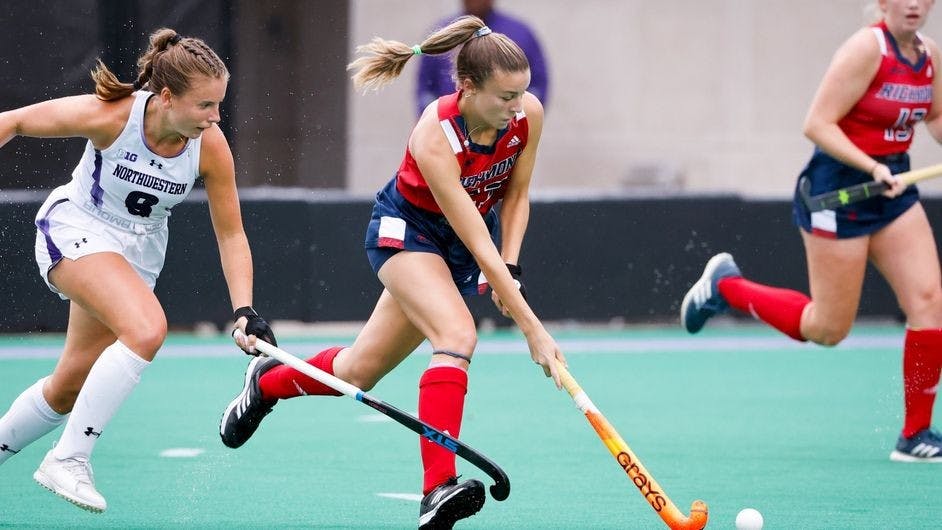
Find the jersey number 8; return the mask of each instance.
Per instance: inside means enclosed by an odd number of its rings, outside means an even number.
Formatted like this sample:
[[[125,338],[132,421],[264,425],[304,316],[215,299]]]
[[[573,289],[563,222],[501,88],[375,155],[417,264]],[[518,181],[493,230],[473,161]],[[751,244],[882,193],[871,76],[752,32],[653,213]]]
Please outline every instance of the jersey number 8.
[[[125,204],[130,214],[142,217],[149,217],[152,211],[153,206],[159,202],[159,197],[139,191],[134,191],[129,193],[125,200]]]

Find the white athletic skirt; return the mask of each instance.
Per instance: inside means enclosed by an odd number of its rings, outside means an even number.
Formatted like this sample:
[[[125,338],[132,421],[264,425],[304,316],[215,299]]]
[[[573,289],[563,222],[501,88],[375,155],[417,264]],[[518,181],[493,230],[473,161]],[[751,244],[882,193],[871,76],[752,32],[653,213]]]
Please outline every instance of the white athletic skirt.
[[[70,199],[62,187],[53,191],[39,210],[35,220],[37,231],[35,246],[36,262],[40,273],[49,288],[64,300],[69,299],[49,282],[48,274],[63,258],[77,260],[86,255],[103,252],[112,252],[122,255],[152,289],[164,264],[168,237],[168,225],[166,219],[154,224],[133,223],[95,207],[93,203],[78,204]]]

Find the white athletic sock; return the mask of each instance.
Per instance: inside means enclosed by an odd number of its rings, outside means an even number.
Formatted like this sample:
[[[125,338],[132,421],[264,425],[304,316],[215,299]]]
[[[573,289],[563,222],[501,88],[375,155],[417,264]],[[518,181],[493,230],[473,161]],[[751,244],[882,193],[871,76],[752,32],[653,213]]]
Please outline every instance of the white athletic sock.
[[[64,422],[68,414],[63,415],[56,412],[49,406],[43,395],[42,388],[48,377],[43,377],[20,394],[14,401],[10,408],[0,420],[0,464],[30,444],[56,428]]]
[[[94,364],[81,390],[59,441],[54,448],[54,456],[59,459],[74,458],[88,461],[96,442],[111,419],[139,382],[141,373],[150,363],[134,353],[118,340],[104,350],[99,358]]]

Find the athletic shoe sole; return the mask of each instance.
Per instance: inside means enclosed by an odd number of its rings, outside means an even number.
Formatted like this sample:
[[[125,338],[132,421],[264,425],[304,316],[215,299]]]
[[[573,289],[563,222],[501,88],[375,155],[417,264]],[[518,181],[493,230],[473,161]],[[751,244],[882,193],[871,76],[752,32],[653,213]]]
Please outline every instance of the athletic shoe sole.
[[[890,459],[891,461],[907,463],[921,463],[942,464],[942,456],[938,456],[929,458],[922,457],[918,457],[895,450],[890,455]]]
[[[436,509],[421,516],[419,523],[419,530],[430,530],[451,529],[457,521],[474,515],[482,508],[485,502],[484,489],[474,488],[455,491],[452,495],[440,501]],[[451,503],[447,502],[456,496],[464,494],[464,498]]]
[[[78,507],[84,510],[94,513],[103,513],[105,508],[94,506],[73,497],[69,495],[55,485],[54,481],[47,475],[38,469],[33,475],[34,480],[41,486]]]

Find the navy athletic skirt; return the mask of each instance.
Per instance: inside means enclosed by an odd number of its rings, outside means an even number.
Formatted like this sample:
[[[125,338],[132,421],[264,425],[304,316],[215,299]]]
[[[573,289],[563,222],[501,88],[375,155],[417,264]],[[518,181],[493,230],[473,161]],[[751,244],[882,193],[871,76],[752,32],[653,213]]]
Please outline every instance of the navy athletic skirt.
[[[839,239],[858,237],[872,233],[886,226],[919,201],[919,193],[915,185],[911,185],[898,197],[891,199],[878,195],[853,204],[819,212],[810,212],[803,203],[796,183],[793,201],[793,222],[807,232],[820,236]],[[817,148],[801,175],[810,181],[810,195],[815,195],[872,180],[872,176],[847,165]],[[909,154],[904,153],[873,157],[878,161],[888,166],[892,174],[910,170]]]
[[[402,250],[433,253],[441,256],[449,268],[456,286],[462,295],[479,294],[478,284],[481,279],[481,271],[473,256],[453,230],[444,215],[423,210],[408,202],[396,188],[396,179],[394,178],[377,193],[370,222],[366,233],[365,246],[372,269],[376,273],[390,257]],[[493,209],[483,217],[493,240],[499,247],[499,217]]]

